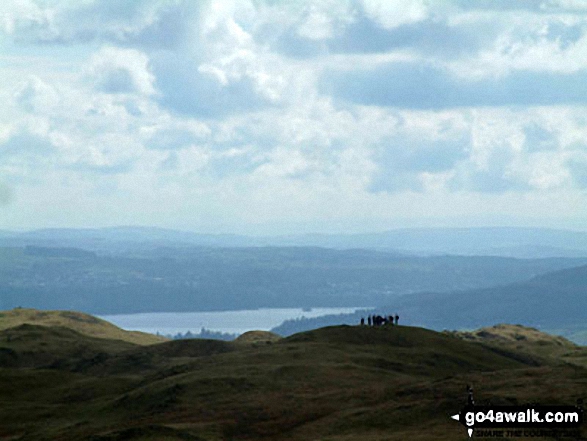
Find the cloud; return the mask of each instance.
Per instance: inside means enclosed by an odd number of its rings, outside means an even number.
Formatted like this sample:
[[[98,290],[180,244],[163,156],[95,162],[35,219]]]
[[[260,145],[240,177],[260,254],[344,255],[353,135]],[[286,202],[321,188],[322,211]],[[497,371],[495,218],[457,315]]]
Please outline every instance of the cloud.
[[[197,15],[203,2],[168,0],[150,0],[121,2],[116,0],[84,1],[65,1],[54,3],[39,3],[28,0],[8,0],[0,6],[1,25],[5,33],[12,35],[15,40],[29,43],[69,45],[75,44],[100,43],[120,44],[138,47],[163,48],[177,48],[191,32],[189,24]]]
[[[564,12],[583,13],[587,12],[586,4],[580,0],[546,0],[542,1],[530,0],[519,0],[514,2],[507,0],[478,0],[474,2],[467,0],[453,0],[453,4],[466,11],[474,10],[475,11],[508,11],[505,13],[510,13],[510,11],[530,11],[534,13],[548,14]]]
[[[535,122],[528,125],[524,128],[526,150],[531,153],[536,152],[556,150],[559,146],[559,142],[557,134],[545,127]]]
[[[531,106],[587,103],[587,70],[568,74],[544,72],[515,71],[503,77],[478,80],[454,77],[450,71],[433,65],[411,62],[387,63],[368,70],[328,70],[321,76],[320,85],[321,92],[355,104],[415,109],[428,109],[433,110],[463,107],[506,106]]]
[[[362,5],[367,17],[373,20],[380,26],[385,29],[391,29],[406,24],[421,21],[428,17],[429,11],[427,4],[421,0],[416,0],[408,2],[400,0],[363,0]]]
[[[566,155],[561,152],[538,152],[526,158],[526,167],[522,167],[521,170],[528,183],[533,189],[545,191],[557,189],[564,189],[572,188],[572,179],[570,171],[565,163]]]
[[[577,187],[583,190],[587,190],[587,146],[583,146],[582,150],[578,150],[574,151],[572,155],[567,159],[566,164],[571,175],[573,183]]]
[[[473,54],[481,48],[483,43],[495,36],[495,30],[486,25],[470,25],[450,26],[444,22],[428,20],[422,22],[403,24],[390,29],[383,28],[366,16],[358,15],[352,23],[346,24],[335,38],[323,40],[315,40],[304,38],[297,33],[295,27],[285,31],[273,42],[274,50],[295,58],[310,58],[332,54],[357,54],[384,53],[396,50],[411,50],[415,52],[435,57],[443,56],[456,57]],[[483,28],[483,33],[478,29]]]
[[[174,152],[169,152],[169,153],[165,159],[160,162],[160,168],[161,170],[168,171],[177,170],[179,163],[178,157],[176,153]]]
[[[151,54],[152,71],[156,77],[156,90],[162,94],[156,101],[163,107],[173,112],[198,118],[220,118],[235,114],[255,111],[272,106],[281,105],[289,86],[281,60],[268,52],[264,46],[256,43],[251,33],[254,30],[246,17],[255,13],[255,9],[246,3],[212,3],[206,8],[199,20],[200,25],[190,44],[182,54],[170,51],[158,51]]]
[[[95,89],[102,92],[114,94],[121,93],[136,93],[144,95],[152,95],[155,91],[153,85],[155,79],[149,70],[149,59],[145,54],[133,49],[123,49],[112,47],[104,47],[100,51],[93,55],[88,68],[88,77],[93,81]]]
[[[467,0],[452,0],[454,5],[465,11],[500,11],[523,10],[535,12],[540,12],[545,10],[544,6],[544,2],[533,0],[520,0],[513,2],[506,0],[478,0],[474,2],[471,2]]]
[[[446,182],[447,188],[452,191],[470,191],[480,193],[500,194],[513,192],[529,194],[539,191],[551,191],[572,188],[569,171],[565,163],[569,155],[564,146],[561,133],[553,128],[552,115],[544,109],[530,110],[514,110],[487,109],[474,111],[471,123],[471,134],[470,157],[457,163]],[[571,131],[571,124],[566,129]]]
[[[221,221],[232,227],[247,222],[296,220],[320,225],[322,219],[385,226],[398,217],[492,214],[551,215],[549,202],[558,201],[556,216],[576,216],[578,201],[585,202],[585,157],[587,85],[587,19],[573,1],[447,1],[321,0],[310,2],[153,0],[122,2],[115,0],[54,1],[8,0],[0,3],[0,30],[5,51],[0,55],[0,98],[5,105],[0,120],[0,188],[18,183],[18,196],[9,207],[23,226],[46,195],[62,201],[41,222],[112,223],[124,218],[131,222],[151,224],[155,212],[159,223],[197,229],[206,219],[213,230]],[[73,199],[81,207],[74,222],[65,213]]]
[[[471,140],[467,133],[458,134],[447,137],[434,138],[418,136],[408,136],[401,132],[391,138],[385,138],[381,140],[379,146],[375,148],[373,159],[378,168],[377,172],[373,176],[368,190],[374,192],[396,192],[404,190],[422,191],[424,187],[422,179],[424,174],[433,175],[452,170],[458,162],[467,159],[469,155]]]
[[[195,127],[195,130],[183,128],[160,128],[154,131],[145,143],[145,146],[150,149],[165,150],[175,150],[187,148],[200,143],[204,140],[207,139],[210,133],[206,126]]]
[[[371,145],[373,162],[376,166],[366,190],[376,193],[399,193],[405,191],[419,192],[442,191],[500,195],[508,193],[533,194],[550,191],[569,191],[574,188],[583,188],[586,159],[584,147],[576,142],[584,135],[585,121],[576,120],[580,107],[573,110],[541,108],[532,110],[522,109],[501,110],[488,108],[474,111],[461,110],[437,113],[422,111],[399,111],[405,118],[393,127],[394,134],[383,137]]]
[[[86,140],[78,144],[73,145],[66,135],[57,132],[45,133],[36,133],[26,128],[21,128],[8,137],[4,142],[0,143],[0,156],[2,164],[0,171],[9,172],[15,179],[26,178],[42,179],[43,174],[48,171],[63,170],[78,172],[83,174],[89,172],[110,175],[128,172],[134,163],[135,158],[127,151],[117,148],[120,137],[113,135],[104,135],[103,139]],[[78,136],[77,141],[81,141]]]
[[[463,169],[454,177],[450,179],[448,187],[451,191],[455,191],[479,193],[491,193],[496,194],[515,191],[520,192],[526,192],[532,189],[528,184],[514,177],[508,175],[507,171],[497,167],[498,168],[487,170]]]
[[[380,27],[366,16],[360,16],[350,25],[346,29],[342,35],[329,43],[329,50],[335,53],[381,53],[401,49],[409,49],[437,57],[441,54],[445,56],[454,56],[473,53],[481,47],[481,43],[490,38],[491,34],[489,28],[486,32],[480,33],[479,29],[472,26],[450,26],[443,22],[435,20],[428,20],[415,23],[404,24],[388,29]]]
[[[444,6],[436,5],[429,11],[432,7],[416,2],[401,3],[381,1],[350,2],[342,2],[336,7],[325,11],[314,4],[310,8],[292,11],[293,14],[298,13],[298,17],[278,26],[269,24],[262,27],[263,31],[254,34],[258,42],[268,42],[276,52],[295,58],[325,57],[331,54],[358,54],[381,53],[400,50],[409,50],[437,58],[444,56],[455,57],[472,54],[497,37],[499,28],[493,22],[481,19],[450,23]],[[310,34],[304,31],[308,25],[308,21],[315,22],[314,16],[328,17],[318,22],[322,25]]]
[[[89,172],[95,175],[118,175],[130,172],[139,162],[144,150],[139,139],[139,133],[124,131],[117,132],[113,131],[100,134],[94,134],[89,136],[85,133],[71,134],[71,138],[63,142],[60,153],[60,166],[67,170],[82,174]],[[67,132],[63,137],[67,137]]]
[[[66,166],[65,169],[84,175],[90,173],[103,176],[125,174],[132,170],[133,164],[131,161],[126,161],[112,164],[108,163],[101,163],[80,161]]]
[[[234,148],[226,151],[214,154],[211,158],[208,169],[208,174],[214,178],[219,180],[230,177],[237,176],[246,176],[252,174],[269,163],[271,154],[260,154],[253,149],[243,148],[240,149]]]
[[[493,147],[487,154],[487,159],[481,164],[470,161],[463,162],[457,165],[452,175],[447,182],[447,187],[450,191],[497,194],[514,191],[522,192],[526,192],[532,189],[531,185],[527,181],[524,177],[519,175],[516,166],[516,155],[509,145],[505,145]]]
[[[36,76],[31,76],[26,82],[22,84],[20,88],[15,95],[16,102],[27,112],[36,112],[47,113],[52,111],[59,102],[59,95],[55,88],[45,82]]]
[[[75,6],[64,13],[61,21],[63,28],[60,39],[66,42],[87,41],[97,41],[138,48],[146,50],[181,50],[195,35],[195,31],[199,26],[199,20],[207,1],[197,2],[186,0],[149,0],[122,2],[115,0],[101,0],[83,4],[75,2]]]
[[[0,3],[0,29],[7,34],[17,34],[21,32],[26,32],[37,27],[47,26],[48,18],[48,14],[41,7],[31,0],[6,0]]]
[[[191,60],[171,54],[159,54],[153,58],[153,71],[156,77],[156,88],[162,94],[157,100],[160,105],[173,111],[181,114],[204,118],[221,117],[237,113],[247,112],[261,109],[272,104],[269,100],[256,92],[256,83],[249,77],[243,77],[225,84],[209,73],[198,70],[198,65]]]
[[[563,21],[554,21],[549,23],[546,38],[552,41],[556,41],[562,50],[565,50],[580,42],[581,38],[583,38],[585,34],[584,24],[580,23],[574,23],[568,24]]]
[[[18,160],[25,159],[31,160],[36,159],[45,158],[55,152],[55,148],[49,138],[44,135],[30,132],[24,129],[16,132],[9,136],[7,140],[0,144],[0,157],[7,159],[14,159]]]
[[[322,4],[318,3],[311,4],[304,8],[304,11],[296,29],[296,34],[305,39],[317,41],[333,38],[335,35],[339,17],[334,13],[332,8],[336,9],[336,4],[324,2]],[[325,9],[328,6],[332,6],[330,10]]]
[[[0,206],[5,206],[9,204],[13,200],[14,194],[12,187],[8,186],[6,183],[0,182]]]

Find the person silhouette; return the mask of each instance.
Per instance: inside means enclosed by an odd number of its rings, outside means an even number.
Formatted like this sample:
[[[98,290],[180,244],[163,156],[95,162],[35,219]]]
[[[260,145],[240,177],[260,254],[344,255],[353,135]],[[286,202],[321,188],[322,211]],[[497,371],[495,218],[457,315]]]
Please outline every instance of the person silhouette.
[[[363,316],[360,321],[361,326],[364,326],[365,322],[365,320]]]
[[[474,406],[473,389],[474,388],[470,385],[468,385],[466,386],[467,390],[467,405],[470,406]]]
[[[395,325],[398,325],[399,320],[399,316],[396,312],[395,317]]]
[[[371,326],[372,324],[372,319],[370,314],[368,317],[368,325]]]

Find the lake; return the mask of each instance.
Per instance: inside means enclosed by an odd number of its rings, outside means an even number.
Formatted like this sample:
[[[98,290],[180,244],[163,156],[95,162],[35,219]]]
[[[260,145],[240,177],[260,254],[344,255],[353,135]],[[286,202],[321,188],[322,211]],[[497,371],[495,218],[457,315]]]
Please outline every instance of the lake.
[[[285,320],[303,317],[310,318],[333,314],[351,313],[359,309],[368,309],[368,307],[349,307],[347,308],[313,308],[309,310],[298,308],[273,308],[249,310],[201,312],[149,313],[143,313],[119,315],[104,315],[100,317],[126,330],[134,330],[152,333],[159,333],[165,335],[173,335],[186,332],[199,333],[202,328],[213,331],[236,334],[241,334],[250,330],[269,330],[279,325]]]

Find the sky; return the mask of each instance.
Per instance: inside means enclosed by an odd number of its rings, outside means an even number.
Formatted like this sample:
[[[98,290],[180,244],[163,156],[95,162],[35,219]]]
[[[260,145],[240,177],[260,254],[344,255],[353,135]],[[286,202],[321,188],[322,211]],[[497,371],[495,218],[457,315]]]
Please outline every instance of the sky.
[[[114,0],[2,0],[0,8],[0,229],[23,230],[42,228],[135,225],[165,227],[206,233],[273,234],[317,232],[365,232],[407,227],[525,226],[587,230],[587,0],[456,0],[452,1],[360,0],[268,1]]]

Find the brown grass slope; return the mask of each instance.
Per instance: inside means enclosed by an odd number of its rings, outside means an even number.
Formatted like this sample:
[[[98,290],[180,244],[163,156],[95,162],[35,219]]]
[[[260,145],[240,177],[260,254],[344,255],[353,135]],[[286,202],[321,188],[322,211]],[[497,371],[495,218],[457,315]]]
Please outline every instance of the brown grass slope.
[[[61,330],[34,327],[48,348],[60,346],[68,361],[32,368],[0,367],[0,440],[197,440],[201,441],[246,440],[432,440],[466,439],[464,428],[448,417],[461,409],[465,399],[465,384],[474,384],[477,402],[491,401],[495,404],[518,404],[529,402],[548,404],[574,404],[576,399],[587,396],[587,369],[562,362],[555,356],[466,341],[457,336],[413,327],[363,327],[337,326],[298,334],[271,344],[255,345],[195,340],[162,343],[146,347],[91,347],[92,341],[80,334],[78,343],[68,342]],[[8,332],[26,335],[31,331],[25,327],[0,332],[0,347],[20,353],[26,351],[28,343],[14,334],[9,342],[4,336]],[[82,354],[65,347],[74,345],[91,346]],[[30,342],[31,357],[40,351],[40,345]],[[96,358],[92,352],[105,354]]]
[[[163,337],[141,332],[133,331],[126,331],[116,326],[109,322],[88,314],[74,311],[53,311],[22,308],[16,308],[11,310],[0,311],[0,330],[1,330],[25,324],[44,326],[55,326],[68,328],[88,336],[101,338],[121,340],[140,345],[149,345],[169,340]]]
[[[448,333],[465,340],[513,352],[528,353],[545,359],[556,358],[567,363],[578,364],[587,367],[587,347],[579,346],[563,337],[548,334],[537,329],[520,325],[499,324],[491,327],[487,327],[472,331],[452,331]]]
[[[282,337],[277,334],[271,332],[265,331],[257,331],[253,330],[244,333],[235,339],[235,342],[245,344],[271,344],[280,340]]]
[[[575,348],[577,345],[560,336],[555,336],[542,332],[535,328],[522,326],[522,325],[500,324],[490,327],[481,328],[477,330],[469,332],[465,331],[455,331],[454,335],[467,340],[475,341],[513,343],[529,343],[544,346],[556,346],[568,348]]]

